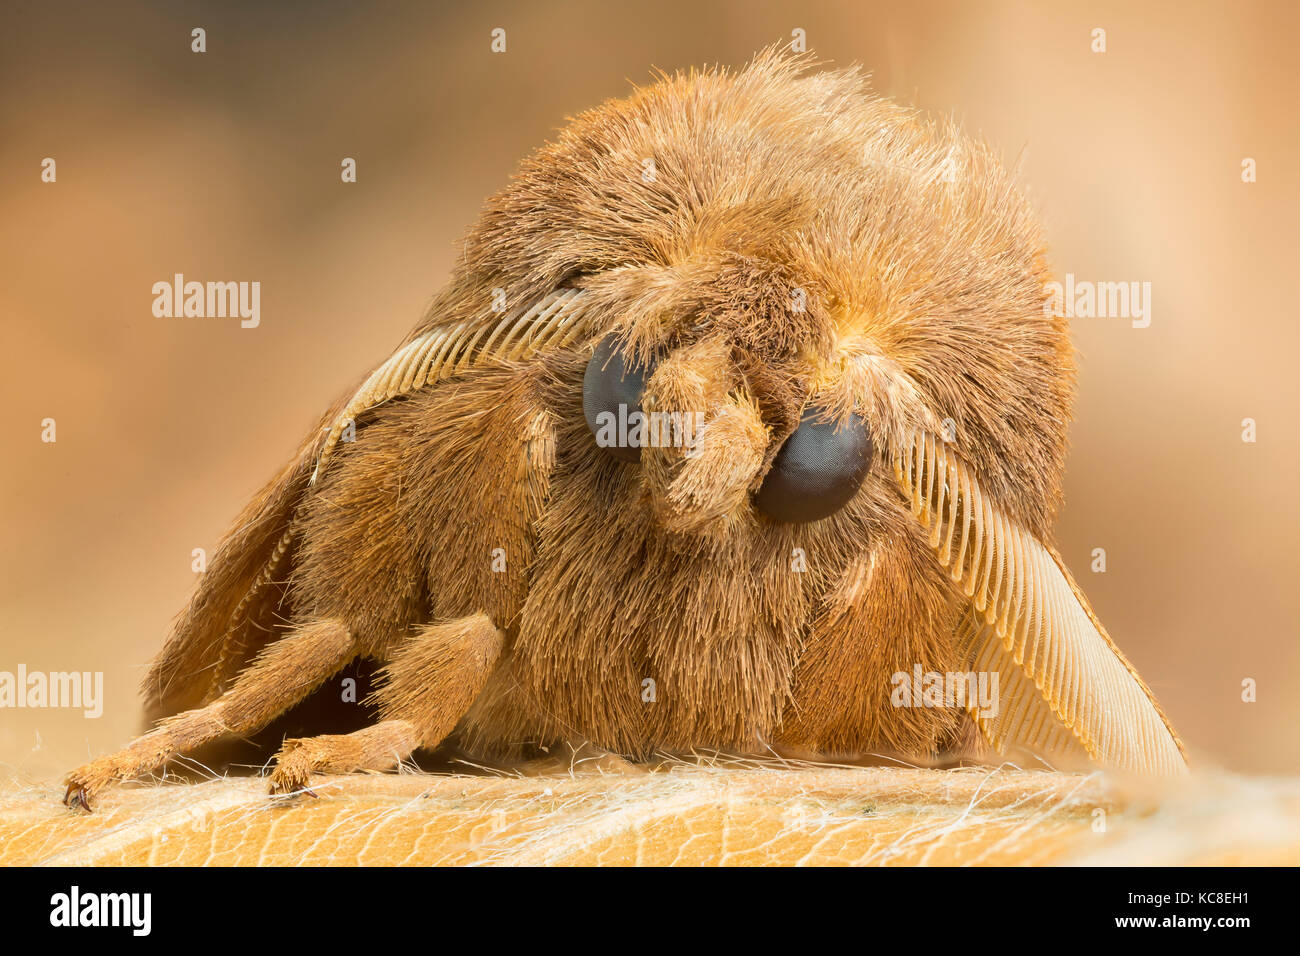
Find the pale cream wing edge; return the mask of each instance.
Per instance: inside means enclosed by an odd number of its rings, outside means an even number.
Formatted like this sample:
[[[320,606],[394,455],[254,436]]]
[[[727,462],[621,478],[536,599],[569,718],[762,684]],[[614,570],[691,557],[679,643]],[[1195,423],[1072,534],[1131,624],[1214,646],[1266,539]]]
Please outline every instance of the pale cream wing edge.
[[[940,562],[971,603],[956,635],[970,667],[1000,675],[997,713],[972,714],[989,743],[1001,753],[1021,745],[1046,758],[1082,750],[1093,763],[1106,768],[1169,775],[1187,770],[1182,745],[1145,684],[1109,637],[1057,555],[1007,515],[981,489],[972,470],[943,440],[921,431],[895,456],[895,475]]]
[[[486,359],[519,360],[543,349],[562,348],[575,340],[583,329],[585,292],[565,288],[551,293],[532,305],[507,313],[495,324],[471,320],[432,329],[403,346],[370,375],[334,421],[320,452],[309,484],[315,485],[348,423],[368,409],[445,378],[449,378]]]

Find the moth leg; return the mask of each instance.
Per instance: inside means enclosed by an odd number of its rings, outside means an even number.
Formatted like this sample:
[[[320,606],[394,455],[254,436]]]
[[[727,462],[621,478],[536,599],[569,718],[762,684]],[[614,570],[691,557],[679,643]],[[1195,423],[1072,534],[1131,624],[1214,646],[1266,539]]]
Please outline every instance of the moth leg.
[[[419,733],[414,724],[404,720],[386,720],[350,734],[320,736],[286,740],[276,759],[276,766],[271,777],[270,790],[271,794],[288,794],[305,791],[312,773],[329,773],[342,774],[360,771],[377,771],[395,768],[420,745]]]
[[[310,694],[356,655],[356,647],[344,623],[328,620],[303,626],[267,647],[236,679],[229,690],[211,704],[172,716],[122,750],[96,759],[69,774],[63,803],[89,811],[92,799],[110,783],[156,770],[177,755],[223,736],[253,733]]]
[[[312,772],[343,773],[367,770],[377,771],[393,769],[416,749],[436,747],[456,726],[482,690],[502,651],[504,635],[485,614],[480,613],[425,627],[397,650],[380,673],[381,686],[374,695],[382,720],[376,725],[348,735],[328,735],[287,741],[277,758],[269,789],[273,793],[290,793],[304,790]]]

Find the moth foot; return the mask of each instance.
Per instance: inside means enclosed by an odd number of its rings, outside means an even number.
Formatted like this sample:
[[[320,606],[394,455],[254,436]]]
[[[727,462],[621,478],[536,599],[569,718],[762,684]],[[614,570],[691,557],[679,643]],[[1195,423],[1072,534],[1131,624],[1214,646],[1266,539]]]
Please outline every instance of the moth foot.
[[[270,795],[289,795],[302,794],[315,797],[315,793],[307,787],[317,762],[310,747],[311,739],[287,739],[276,758],[275,767],[270,777],[269,790]]]
[[[94,771],[93,767],[87,766],[72,772],[66,779],[66,788],[62,800],[63,804],[71,810],[87,813],[93,812],[92,800],[113,778]]]

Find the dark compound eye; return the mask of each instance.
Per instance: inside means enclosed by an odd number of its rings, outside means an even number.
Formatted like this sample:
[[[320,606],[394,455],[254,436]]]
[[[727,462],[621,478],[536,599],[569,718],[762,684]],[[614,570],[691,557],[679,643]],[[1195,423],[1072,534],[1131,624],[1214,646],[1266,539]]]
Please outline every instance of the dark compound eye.
[[[652,367],[631,365],[622,351],[617,348],[617,335],[611,334],[598,345],[586,368],[583,385],[583,411],[589,428],[599,444],[622,461],[639,462],[641,450],[636,437],[643,432],[635,426],[642,416],[641,399],[646,377],[651,373]]]
[[[872,440],[865,420],[855,414],[837,430],[834,423],[815,421],[821,410],[805,409],[799,425],[782,446],[754,499],[755,507],[775,520],[786,523],[803,523],[818,520],[836,512],[854,496],[870,468],[873,450]]]

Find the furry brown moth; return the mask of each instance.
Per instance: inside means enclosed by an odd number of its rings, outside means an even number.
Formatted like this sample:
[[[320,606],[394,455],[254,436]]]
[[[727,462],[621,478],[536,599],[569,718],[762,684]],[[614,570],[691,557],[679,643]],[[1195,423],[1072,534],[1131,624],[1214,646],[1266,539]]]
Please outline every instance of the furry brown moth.
[[[989,149],[876,96],[856,72],[814,72],[800,60],[768,52],[741,70],[678,74],[579,116],[486,205],[451,279],[406,341],[333,409],[235,523],[143,685],[155,730],[70,774],[66,802],[86,808],[109,782],[150,772],[208,741],[258,730],[360,658],[380,662],[376,723],[355,733],[286,740],[274,763],[272,791],[300,791],[313,773],[387,769],[448,739],[485,758],[578,741],[635,760],[655,753],[784,751],[833,757],[883,752],[916,759],[1022,754],[1157,774],[1184,770],[1183,747],[1147,687],[1108,636],[1052,545],[1073,395],[1073,360],[1065,320],[1044,307],[1045,245],[1028,204]],[[996,676],[994,706],[977,706],[971,694],[899,694],[901,674]]]

